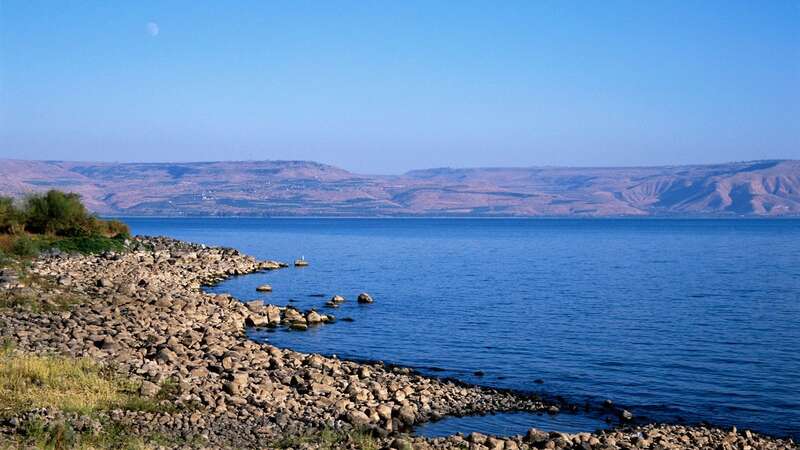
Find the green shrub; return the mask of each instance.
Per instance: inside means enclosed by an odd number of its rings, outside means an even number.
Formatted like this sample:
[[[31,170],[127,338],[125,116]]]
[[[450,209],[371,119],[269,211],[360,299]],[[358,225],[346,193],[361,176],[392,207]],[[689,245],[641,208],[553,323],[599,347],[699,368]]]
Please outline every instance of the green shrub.
[[[112,238],[97,235],[93,236],[85,236],[64,238],[52,242],[49,247],[58,249],[65,252],[72,253],[77,252],[87,254],[96,253],[100,253],[108,251],[122,251],[124,247],[123,239],[117,238]]]
[[[117,220],[101,220],[89,212],[82,203],[78,194],[51,190],[45,193],[28,195],[20,209],[10,197],[0,197],[0,248],[7,254],[22,257],[36,256],[41,250],[48,248],[57,248],[65,252],[98,253],[108,251],[120,251],[124,249],[123,241],[131,235],[127,225]]]
[[[13,234],[21,232],[24,227],[24,213],[15,207],[13,198],[0,196],[0,233]]]
[[[95,232],[107,236],[111,236],[117,239],[125,239],[130,237],[130,231],[128,225],[118,220],[97,220]]]
[[[11,250],[11,254],[21,257],[33,257],[39,254],[40,248],[38,243],[27,235],[23,234],[17,238],[12,245]]]
[[[24,211],[26,228],[29,232],[43,234],[53,234],[63,236],[78,236],[90,233],[96,220],[86,209],[80,200],[80,195],[73,193],[66,193],[55,190],[51,190],[44,194],[32,195],[26,199]]]

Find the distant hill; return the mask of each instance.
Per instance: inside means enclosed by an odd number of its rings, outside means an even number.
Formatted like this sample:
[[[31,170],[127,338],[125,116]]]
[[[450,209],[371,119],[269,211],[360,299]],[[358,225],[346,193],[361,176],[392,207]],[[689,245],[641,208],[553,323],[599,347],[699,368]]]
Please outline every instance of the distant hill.
[[[88,207],[101,214],[140,216],[393,216],[596,216],[800,216],[800,160],[779,160],[684,166],[593,168],[540,167],[516,168],[429,169],[412,171],[398,176],[359,175],[331,166],[312,162],[284,161],[167,163],[105,163],[49,161],[0,160],[0,194],[17,196],[53,188],[80,193]]]

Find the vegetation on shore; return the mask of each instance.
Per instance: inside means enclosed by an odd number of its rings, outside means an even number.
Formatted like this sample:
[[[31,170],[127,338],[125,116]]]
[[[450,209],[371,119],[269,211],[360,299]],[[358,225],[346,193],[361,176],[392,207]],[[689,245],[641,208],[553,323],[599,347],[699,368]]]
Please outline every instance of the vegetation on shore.
[[[171,412],[175,408],[170,400],[176,394],[176,385],[170,378],[163,382],[157,395],[153,397],[144,397],[139,394],[140,382],[117,374],[111,369],[89,359],[54,355],[37,355],[15,351],[11,342],[5,341],[0,344],[0,420],[13,418],[32,410],[41,408],[66,414],[64,419],[48,423],[34,416],[19,425],[22,432],[10,438],[15,442],[5,442],[17,446],[32,445],[39,448],[143,448],[150,444],[164,444],[166,438],[162,436],[137,436],[131,433],[122,425],[109,420],[107,412],[113,410],[156,412]],[[97,428],[77,426],[71,419],[78,418],[82,421],[91,420],[97,424]],[[0,448],[4,445],[0,438]]]
[[[116,220],[102,220],[90,213],[82,203],[78,194],[51,190],[45,193],[30,195],[20,201],[16,201],[9,197],[0,197],[0,258],[5,254],[23,258],[36,256],[41,250],[54,249],[66,252],[95,253],[112,250],[122,250],[124,239],[129,236],[129,228],[123,223]]]

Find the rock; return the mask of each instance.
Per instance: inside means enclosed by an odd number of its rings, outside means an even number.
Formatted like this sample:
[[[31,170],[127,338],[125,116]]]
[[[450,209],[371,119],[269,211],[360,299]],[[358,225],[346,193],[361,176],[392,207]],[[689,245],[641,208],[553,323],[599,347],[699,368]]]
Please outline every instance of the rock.
[[[560,412],[560,408],[554,405],[547,407],[547,412],[552,415],[557,414]]]
[[[177,362],[178,358],[176,353],[168,348],[165,347],[159,350],[157,354],[157,359],[161,361],[172,363]]]
[[[154,397],[160,393],[160,387],[156,384],[146,380],[142,382],[139,391],[140,395],[150,398]]]
[[[354,410],[347,413],[347,421],[355,426],[364,426],[370,424],[370,418],[366,414],[361,411]]]
[[[291,322],[305,322],[305,317],[297,310],[291,307],[287,307],[284,311],[284,317],[286,321]]]
[[[306,316],[306,320],[308,324],[317,324],[323,322],[324,320],[323,316],[322,316],[315,311],[311,310]]]
[[[415,423],[416,417],[415,411],[413,407],[409,405],[406,405],[401,407],[398,413],[399,419],[404,423],[408,425],[412,425]]]
[[[487,437],[486,442],[483,444],[485,445],[491,450],[503,450],[505,447],[505,441],[501,439],[498,439],[494,437]]]
[[[401,438],[396,438],[391,442],[390,448],[396,450],[414,450],[412,444],[408,440]]]
[[[118,346],[114,340],[109,336],[105,336],[107,337],[104,337],[100,346],[101,349],[108,351],[112,351],[117,350]]]
[[[264,309],[264,304],[262,300],[252,300],[254,301],[249,301],[245,303],[245,306],[251,311],[257,313],[263,313]]]
[[[357,298],[357,302],[361,304],[368,304],[373,303],[373,299],[368,293],[364,292],[359,294]]]
[[[289,328],[292,330],[301,331],[305,331],[308,329],[308,325],[304,322],[294,321],[296,322],[291,322]]]
[[[335,295],[330,298],[329,303],[336,304],[340,304],[344,302],[345,302],[345,298],[343,296],[339,295]]]
[[[390,406],[383,404],[377,406],[376,411],[378,415],[381,419],[387,420],[391,419],[392,415],[392,409]]]
[[[530,428],[527,433],[526,438],[527,441],[535,444],[540,443],[546,442],[549,437],[548,433],[539,430],[535,428]]]
[[[238,372],[233,374],[230,381],[226,382],[223,386],[225,391],[230,395],[234,396],[238,396],[242,394],[245,390],[248,385],[249,381],[249,374],[242,372]]]
[[[624,421],[629,421],[633,420],[634,417],[632,413],[626,410],[622,410],[619,414],[619,418]]]
[[[246,325],[252,327],[265,327],[270,325],[271,323],[268,317],[264,315],[252,314],[247,317],[246,321]]]
[[[280,308],[272,305],[265,306],[267,316],[270,324],[274,325],[278,325],[281,321]]]
[[[487,441],[487,436],[481,433],[475,432],[471,432],[467,438],[468,441],[475,444],[483,444]]]
[[[256,289],[256,291],[261,292],[270,292],[273,290],[271,286],[272,285],[266,284],[261,284],[263,285],[259,285]]]

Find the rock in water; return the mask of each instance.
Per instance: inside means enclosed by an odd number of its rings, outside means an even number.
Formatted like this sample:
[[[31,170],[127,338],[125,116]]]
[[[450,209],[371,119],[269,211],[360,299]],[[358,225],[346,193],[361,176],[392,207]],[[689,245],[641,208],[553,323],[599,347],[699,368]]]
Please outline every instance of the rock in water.
[[[258,286],[256,289],[256,291],[261,292],[270,292],[273,290],[272,289],[271,285],[267,284],[265,284]]]
[[[360,294],[359,294],[357,299],[358,303],[364,304],[368,304],[373,303],[373,299],[368,293],[364,292]]]
[[[315,311],[314,312],[313,310],[308,313],[306,317],[307,323],[312,324],[316,324],[324,321],[322,316]]]
[[[630,411],[624,410],[622,410],[619,414],[620,419],[623,421],[629,421],[633,420],[633,415]]]

